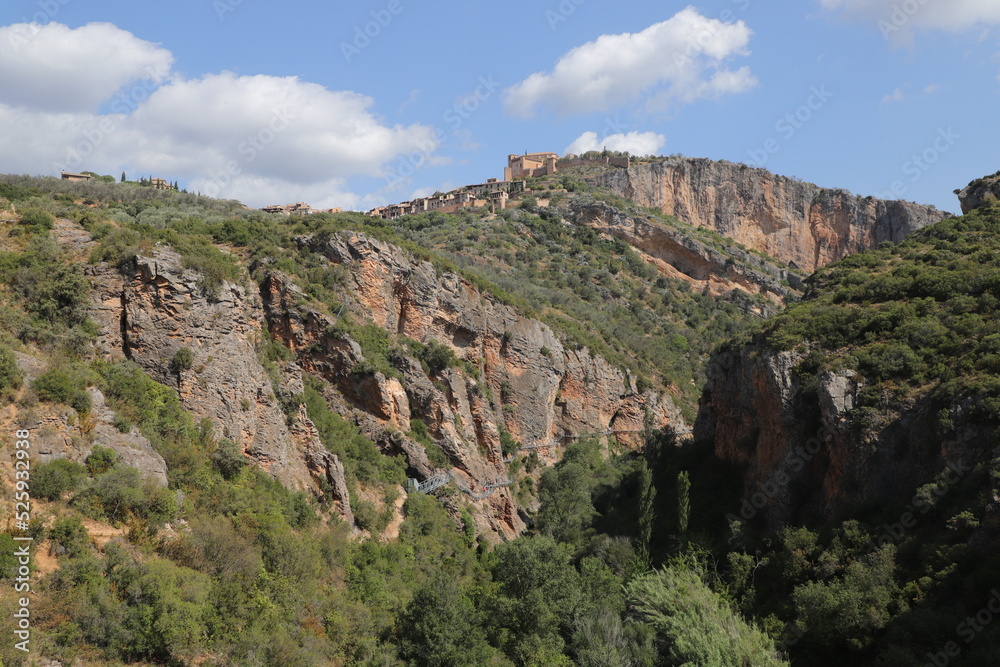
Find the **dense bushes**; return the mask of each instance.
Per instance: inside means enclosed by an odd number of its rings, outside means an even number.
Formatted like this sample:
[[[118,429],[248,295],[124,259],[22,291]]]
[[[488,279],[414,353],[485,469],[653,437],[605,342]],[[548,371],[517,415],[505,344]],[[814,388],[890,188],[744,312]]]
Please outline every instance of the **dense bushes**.
[[[139,517],[154,525],[164,522],[172,516],[175,510],[172,496],[169,491],[150,482],[144,482],[138,469],[122,466],[112,468],[96,476],[91,484],[74,498],[74,507],[94,519],[105,520],[113,524],[119,524],[133,517]]]
[[[1000,271],[997,236],[1000,231],[1000,212],[981,209],[962,218],[948,219],[916,234],[902,244],[850,257],[819,271],[813,278],[813,287],[807,298],[767,324],[763,334],[769,344],[780,349],[796,348],[812,341],[828,352],[824,367],[845,367],[859,369],[870,385],[904,384],[914,391],[929,384],[935,385],[934,396],[944,404],[962,395],[972,396],[981,406],[990,406],[1000,397],[991,390],[987,375],[1000,369],[1000,360],[994,338],[1000,333]],[[1000,410],[987,409],[982,416],[1000,420]]]
[[[37,465],[32,472],[31,477],[32,484],[31,489],[36,496],[50,501],[59,499],[64,492],[77,490],[86,476],[86,469],[81,464],[64,459],[56,459],[49,462]]]
[[[13,319],[8,325],[11,332],[26,341],[50,344],[61,342],[76,352],[96,336],[96,327],[88,320],[89,298],[89,286],[79,266],[69,263],[57,244],[44,237],[37,237],[30,242],[24,253],[0,253],[0,281],[10,285],[13,293],[27,317]]]
[[[1,337],[0,340],[0,396],[11,397],[21,385],[24,375],[17,364],[16,359],[11,349]]]
[[[55,219],[53,215],[47,211],[37,208],[28,208],[21,212],[20,217],[20,224],[26,228],[30,233],[35,234],[46,232],[52,229]]]
[[[696,564],[679,560],[659,572],[641,577],[630,583],[626,589],[630,614],[655,629],[659,652],[673,665],[700,664],[721,667],[731,665],[752,665],[756,667],[781,667],[790,664],[779,656],[771,639],[758,629],[748,624],[705,584]]]
[[[89,369],[79,364],[69,363],[64,363],[49,369],[35,380],[32,385],[39,398],[46,401],[62,403],[69,405],[79,412],[84,413],[89,411],[92,403],[90,396],[86,390],[87,385],[95,379]]]

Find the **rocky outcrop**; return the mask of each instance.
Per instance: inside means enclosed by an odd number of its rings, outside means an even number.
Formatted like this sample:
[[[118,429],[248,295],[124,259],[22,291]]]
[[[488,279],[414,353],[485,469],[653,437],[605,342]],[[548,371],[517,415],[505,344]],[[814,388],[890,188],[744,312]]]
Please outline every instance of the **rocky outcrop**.
[[[648,257],[662,270],[670,274],[670,267],[699,286],[717,286],[715,293],[723,292],[735,286],[752,294],[763,294],[780,303],[795,291],[805,287],[799,276],[761,257],[731,245],[725,245],[719,250],[678,229],[673,228],[648,218],[627,215],[603,202],[577,199],[571,204],[570,215],[573,223],[588,226],[601,233],[610,235],[625,241]]]
[[[966,214],[986,204],[995,204],[1000,198],[1000,171],[990,176],[976,179],[963,189],[954,191],[959,197],[962,213]]]
[[[433,379],[427,375],[420,363],[411,357],[399,355],[394,359],[398,376],[388,377],[383,372],[363,373],[356,371],[366,360],[358,344],[347,333],[339,332],[332,318],[302,304],[304,296],[284,274],[272,273],[264,281],[261,292],[272,336],[296,351],[299,362],[307,370],[323,377],[338,391],[344,402],[337,411],[353,420],[364,435],[373,441],[383,454],[404,456],[411,476],[423,481],[440,472],[431,462],[425,447],[408,434],[411,419],[419,419],[426,424],[435,444],[447,456],[450,466],[448,471],[462,488],[477,489],[507,474],[493,408],[482,394],[478,384],[455,369],[445,369]],[[478,501],[480,511],[475,514],[479,534],[514,537],[524,529],[510,489],[502,488]]]
[[[138,469],[144,478],[151,479],[161,486],[168,486],[167,467],[163,458],[153,448],[149,440],[142,436],[136,426],[130,426],[128,431],[123,433],[115,424],[116,414],[106,406],[104,395],[95,388],[89,388],[92,401],[91,415],[93,426],[90,432],[94,445],[110,448],[118,454],[121,463]],[[85,458],[89,453],[79,452]]]
[[[411,475],[425,480],[436,473],[424,447],[406,434],[413,419],[423,421],[436,446],[444,451],[457,486],[477,496],[488,483],[509,478],[500,437],[504,431],[525,445],[551,443],[563,436],[620,431],[622,440],[641,430],[648,416],[657,427],[671,422],[683,430],[681,415],[669,396],[639,391],[634,378],[584,349],[567,349],[551,329],[539,321],[522,317],[512,308],[483,293],[455,273],[440,273],[428,262],[418,261],[399,248],[361,234],[344,233],[320,240],[302,237],[298,242],[344,268],[353,317],[425,344],[433,341],[448,346],[471,373],[452,367],[431,372],[410,354],[397,348],[392,357],[393,374],[368,370],[361,346],[330,316],[303,305],[306,300],[285,275],[273,271],[262,284],[261,293],[270,334],[296,352],[299,364],[329,381],[342,396],[353,420],[385,453],[405,455]],[[480,500],[480,531],[510,537],[524,529],[510,488],[502,487]]]
[[[362,235],[345,233],[334,237],[314,249],[350,271],[348,290],[373,320],[391,332],[422,342],[434,340],[449,346],[459,358],[480,370],[480,380],[500,402],[505,408],[504,427],[524,444],[542,443],[562,435],[607,430],[613,427],[641,429],[647,407],[657,425],[680,420],[679,412],[668,397],[638,390],[635,379],[587,350],[566,348],[546,324],[520,316],[514,309],[481,292],[456,274],[437,272],[429,262],[418,262],[396,247]]]
[[[904,401],[886,396],[878,409],[857,406],[864,380],[852,370],[826,371],[814,376],[798,372],[806,352],[776,352],[758,339],[746,347],[724,349],[712,359],[694,433],[695,440],[714,443],[715,457],[743,469],[743,503],[733,507],[733,515],[762,521],[769,530],[810,517],[836,521],[867,507],[904,503],[913,498],[916,489],[943,473],[965,475],[990,452],[992,436],[986,427],[960,419],[961,405],[952,405],[953,419],[966,427],[944,434],[938,424],[940,406],[933,407],[929,397],[919,394]]]
[[[160,486],[168,485],[166,462],[136,427],[130,426],[127,432],[122,432],[117,425],[116,413],[106,405],[104,396],[97,388],[91,387],[87,389],[92,405],[87,415],[79,415],[71,407],[53,406],[48,409],[24,411],[16,410],[18,427],[31,430],[35,462],[42,463],[62,458],[82,463],[96,446],[112,449],[123,464],[137,469],[143,477]],[[25,387],[46,371],[45,364],[36,357],[19,352],[14,354],[19,367],[24,375]]]
[[[36,463],[44,463],[57,459],[65,459],[83,463],[96,446],[108,448],[116,453],[121,464],[138,469],[142,478],[164,487],[168,484],[167,467],[164,460],[153,448],[150,442],[133,426],[126,432],[121,432],[115,424],[115,413],[105,405],[103,394],[91,387],[88,391],[93,403],[90,413],[82,421],[70,407],[52,410],[36,415],[34,420],[21,419],[19,425],[31,430]]]
[[[101,329],[99,344],[107,358],[133,360],[159,382],[175,387],[184,407],[194,415],[210,418],[218,437],[227,437],[238,443],[249,458],[287,485],[298,488],[311,487],[314,479],[323,478],[330,484],[346,518],[351,516],[341,463],[320,444],[313,427],[301,406],[286,415],[279,398],[302,394],[301,374],[297,365],[289,364],[273,380],[258,359],[256,345],[265,335],[259,295],[239,284],[225,282],[211,299],[202,292],[199,274],[186,268],[179,254],[161,244],[148,256],[136,256],[122,273],[104,265],[88,267],[95,289],[95,318]],[[191,351],[191,363],[179,364],[172,361],[183,347]]]
[[[853,195],[844,190],[827,189],[741,164],[689,158],[670,158],[663,161],[604,171],[599,178],[600,184],[641,206],[654,207],[691,225],[710,228],[747,246],[790,264],[793,269],[807,273],[847,255],[875,247],[883,241],[898,242],[913,232],[949,216],[935,208],[902,201],[887,201]]]

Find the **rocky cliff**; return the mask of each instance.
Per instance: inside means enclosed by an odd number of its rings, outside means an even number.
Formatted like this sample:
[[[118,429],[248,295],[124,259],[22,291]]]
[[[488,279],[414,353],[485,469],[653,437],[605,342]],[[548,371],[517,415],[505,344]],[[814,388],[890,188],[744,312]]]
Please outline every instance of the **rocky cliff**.
[[[572,202],[570,219],[576,224],[588,226],[601,233],[616,237],[630,244],[656,265],[661,272],[684,279],[699,289],[708,288],[711,293],[720,294],[737,287],[753,294],[762,294],[780,304],[795,290],[801,290],[804,286],[799,276],[761,257],[729,244],[718,249],[680,230],[647,218],[627,215],[605,203],[577,199]]]
[[[815,273],[804,299],[767,323],[759,334],[732,342],[711,359],[694,431],[695,439],[712,445],[716,458],[742,468],[742,506],[732,510],[744,519],[763,518],[768,529],[818,518],[826,522],[872,514],[873,508],[916,507],[922,515],[952,490],[982,525],[972,541],[996,540],[1000,523],[1000,492],[988,474],[1000,429],[1000,386],[996,383],[995,338],[997,315],[993,286],[1000,277],[995,261],[1000,210],[985,206],[962,218],[948,220],[897,245],[846,259]]]
[[[286,415],[279,398],[302,395],[301,369],[293,363],[286,364],[278,378],[271,378],[258,359],[256,345],[264,335],[260,298],[255,289],[225,281],[216,296],[207,297],[199,285],[199,274],[184,267],[181,257],[167,246],[157,246],[149,256],[136,256],[122,271],[106,265],[87,267],[94,287],[94,318],[102,330],[98,344],[106,358],[133,360],[155,379],[177,389],[184,407],[195,416],[210,418],[218,437],[228,437],[240,445],[247,457],[292,488],[305,488],[321,478],[330,485],[344,517],[351,521],[352,516],[341,462],[321,445],[302,405]],[[180,367],[171,361],[182,347],[192,351],[192,362]]]
[[[946,214],[934,208],[901,201],[886,201],[852,195],[845,190],[827,189],[741,164],[689,158],[671,158],[662,161],[605,171],[598,181],[617,195],[634,201],[641,206],[654,207],[691,225],[710,228],[753,249],[762,251],[807,273],[849,254],[875,247],[883,241],[898,242],[916,230],[941,220]]]
[[[695,439],[713,443],[716,458],[743,468],[742,505],[733,506],[732,513],[746,520],[761,520],[768,530],[814,518],[835,522],[881,504],[891,506],[911,499],[920,486],[944,480],[942,494],[971,472],[973,465],[989,457],[992,425],[973,421],[952,432],[942,429],[940,407],[925,392],[901,400],[887,395],[878,410],[858,409],[859,394],[865,387],[865,379],[853,370],[825,371],[815,376],[803,371],[803,352],[777,352],[759,340],[747,347],[728,349],[713,358],[694,434]],[[969,408],[958,402],[945,410],[957,419]]]
[[[1000,171],[990,176],[976,179],[963,189],[954,191],[959,198],[963,214],[966,214],[987,203],[996,203],[1000,198]]]
[[[361,234],[343,233],[324,239],[300,238],[300,244],[346,270],[346,290],[353,315],[362,321],[372,321],[389,333],[425,344],[434,341],[447,346],[471,373],[453,367],[429,372],[414,357],[396,352],[392,377],[380,372],[358,374],[365,357],[360,346],[327,315],[305,305],[307,301],[284,274],[270,273],[261,288],[270,333],[296,353],[303,367],[327,379],[339,391],[356,424],[386,452],[404,454],[411,474],[425,480],[436,472],[422,446],[401,432],[409,431],[411,420],[421,420],[448,458],[451,473],[462,487],[476,491],[492,481],[509,477],[501,445],[502,431],[524,445],[548,444],[567,436],[613,432],[624,441],[642,429],[647,418],[655,425],[673,423],[683,428],[679,411],[668,396],[639,391],[634,378],[584,349],[567,349],[547,325],[526,317],[482,292],[456,274],[438,271],[431,263],[418,261],[397,247]],[[481,527],[509,537],[523,528],[511,490],[503,486],[479,502],[483,511]]]

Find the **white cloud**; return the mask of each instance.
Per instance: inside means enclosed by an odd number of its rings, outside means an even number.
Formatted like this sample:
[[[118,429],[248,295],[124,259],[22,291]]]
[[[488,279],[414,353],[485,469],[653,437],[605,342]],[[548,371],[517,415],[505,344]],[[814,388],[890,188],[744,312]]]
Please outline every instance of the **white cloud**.
[[[872,21],[877,29],[892,43],[898,46],[912,44],[915,31],[940,29],[951,32],[959,32],[980,24],[985,25],[1000,23],[1000,3],[995,0],[911,0],[905,3],[898,0],[820,0],[821,5],[828,10],[841,12],[850,18]]]
[[[420,153],[430,165],[437,163],[432,127],[422,125],[386,126],[372,112],[373,99],[350,91],[333,91],[295,77],[241,76],[226,72],[185,80],[164,70],[159,86],[146,81],[130,86],[145,66],[170,64],[172,55],[109,24],[96,25],[106,44],[90,53],[93,25],[73,30],[55,23],[40,27],[28,43],[19,44],[18,59],[31,75],[38,91],[63,84],[66,77],[36,45],[49,43],[54,37],[66,39],[59,59],[71,63],[86,61],[86,80],[95,82],[96,90],[50,97],[38,93],[0,96],[0,122],[10,131],[0,134],[0,154],[5,156],[5,170],[52,174],[64,169],[116,174],[124,169],[133,174],[150,174],[188,183],[191,190],[238,199],[254,206],[301,199],[319,207],[356,205],[361,199],[348,191],[346,179],[352,176],[380,176],[385,166],[403,155]],[[128,70],[118,63],[124,53],[154,53]],[[9,82],[11,67],[0,63],[0,83]],[[94,110],[102,105],[110,110],[102,115]]]
[[[909,92],[911,88],[910,84],[906,83],[883,97],[880,104],[884,106],[910,100],[916,98],[930,96],[935,94],[940,90],[940,86],[935,83],[928,84],[922,88],[919,94],[913,95]]]
[[[42,26],[31,24],[18,24],[0,27],[0,103],[50,111],[96,111],[99,105],[128,84],[147,79],[151,88],[165,80],[173,62],[173,54],[157,45],[141,39],[109,23],[92,23],[73,30],[57,22]]]
[[[906,94],[901,86],[895,89],[892,93],[886,95],[881,99],[881,104],[884,105],[900,102],[906,99]]]
[[[588,131],[576,139],[564,150],[564,154],[580,154],[590,151],[598,151],[606,149],[612,151],[624,151],[636,156],[657,155],[665,144],[666,140],[665,136],[652,132],[632,132],[609,135],[603,138],[599,138],[596,132]]]
[[[704,17],[690,6],[666,21],[655,24],[640,32],[601,36],[564,54],[550,73],[536,73],[505,91],[505,106],[510,113],[529,118],[539,106],[546,105],[561,115],[609,110],[647,97],[647,107],[663,108],[700,99],[742,92],[756,85],[757,81],[746,66],[735,71],[725,69],[724,63],[733,57],[749,55],[747,48],[752,32],[744,22],[728,23]]]

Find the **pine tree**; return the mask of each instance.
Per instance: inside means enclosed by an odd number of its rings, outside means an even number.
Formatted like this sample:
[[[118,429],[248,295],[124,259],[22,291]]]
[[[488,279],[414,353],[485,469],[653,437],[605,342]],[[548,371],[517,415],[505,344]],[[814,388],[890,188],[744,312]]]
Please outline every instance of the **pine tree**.
[[[121,183],[125,183],[126,181],[126,174],[124,170],[121,175]]]
[[[678,509],[678,531],[679,535],[682,539],[686,539],[688,528],[690,512],[690,493],[691,483],[687,471],[682,471],[678,474],[677,481]]]
[[[648,465],[642,460],[640,471],[639,484],[639,517],[642,543],[648,554],[652,537],[655,520],[655,512],[654,505],[656,490],[652,483],[652,473]]]

